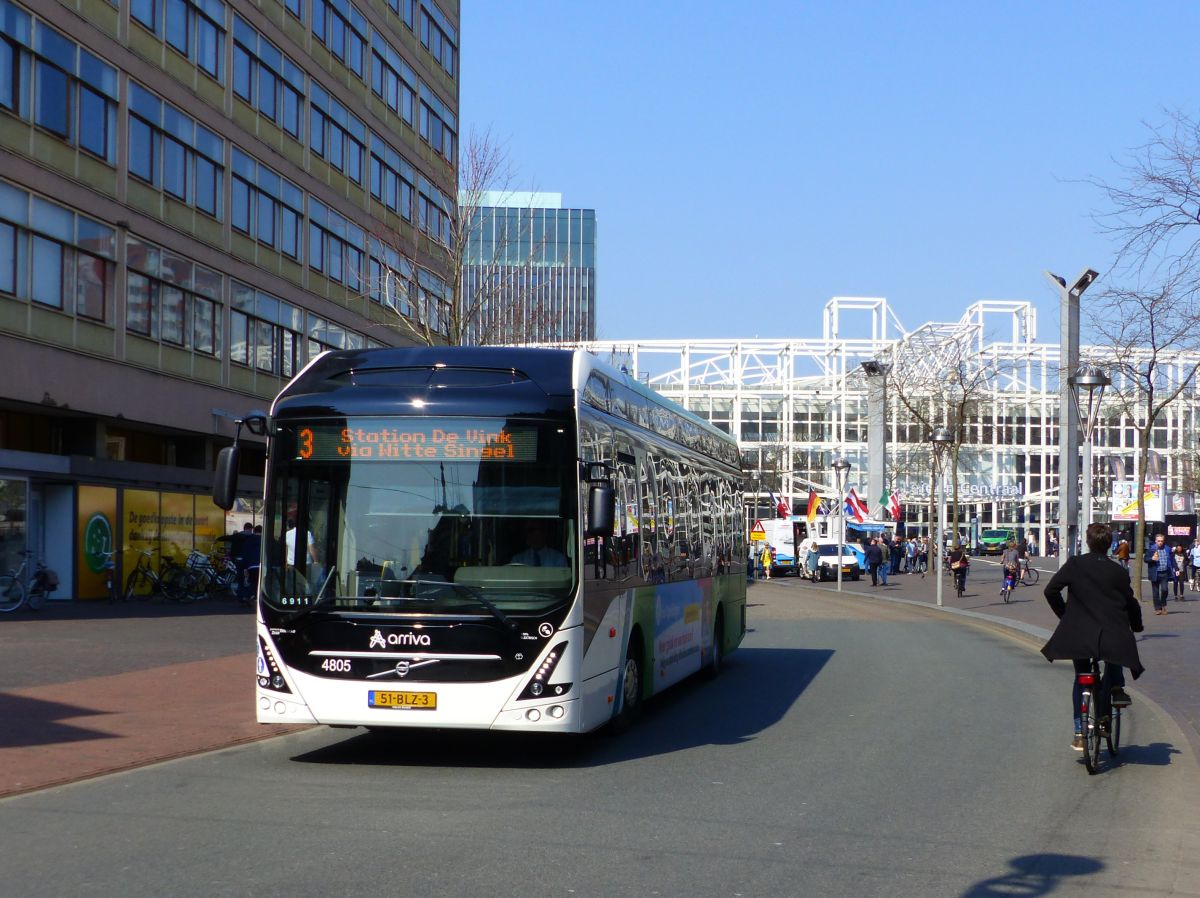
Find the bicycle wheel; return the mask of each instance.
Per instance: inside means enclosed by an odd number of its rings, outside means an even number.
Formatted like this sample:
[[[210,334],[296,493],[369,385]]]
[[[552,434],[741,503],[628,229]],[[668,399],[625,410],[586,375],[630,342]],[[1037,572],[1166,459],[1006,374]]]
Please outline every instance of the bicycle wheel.
[[[11,575],[0,576],[0,612],[13,612],[21,606],[25,597],[25,588],[21,581]]]
[[[1029,567],[1025,569],[1024,582],[1028,585],[1036,585],[1039,578],[1039,573],[1037,569],[1032,567]]]
[[[160,594],[165,598],[171,601],[180,601],[185,593],[186,581],[188,572],[183,568],[176,566],[165,566],[159,576],[157,587]]]
[[[1110,757],[1114,757],[1118,754],[1120,746],[1121,714],[1120,708],[1114,707],[1111,710],[1111,718],[1109,727],[1106,737],[1107,748]]]
[[[148,594],[147,587],[151,586],[145,574],[139,569],[135,569],[127,579],[123,596],[124,601],[128,602],[135,599],[144,600],[148,598]]]
[[[1003,600],[1006,604],[1010,603],[1011,597],[1012,587],[1007,585],[1002,589]]]
[[[1095,707],[1092,692],[1084,691],[1081,706],[1081,718],[1083,738],[1083,759],[1089,775],[1094,775],[1098,770],[1101,733],[1099,720],[1095,714]]]
[[[201,571],[187,570],[180,582],[180,593],[177,600],[183,603],[188,603],[196,601],[206,596],[209,582],[208,576]]]

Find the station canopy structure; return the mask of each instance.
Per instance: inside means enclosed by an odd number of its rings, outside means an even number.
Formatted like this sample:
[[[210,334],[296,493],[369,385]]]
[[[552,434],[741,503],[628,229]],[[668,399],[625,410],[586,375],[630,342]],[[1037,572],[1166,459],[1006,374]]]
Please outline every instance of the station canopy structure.
[[[841,454],[852,464],[850,483],[878,517],[883,514],[880,495],[867,495],[869,380],[863,362],[886,371],[884,398],[886,440],[883,480],[887,494],[898,494],[906,528],[925,532],[933,480],[929,434],[933,426],[949,426],[958,438],[944,488],[961,531],[969,538],[970,528],[1005,527],[1029,534],[1041,545],[1058,520],[1059,344],[1037,341],[1037,310],[1027,301],[989,300],[972,303],[957,321],[929,322],[908,330],[881,297],[834,297],[824,306],[819,339],[604,340],[579,344],[738,438],[742,452],[749,520],[772,515],[779,497],[796,513],[803,514],[811,491],[834,501],[831,461]],[[1120,401],[1133,387],[1114,374],[1093,439],[1092,472],[1093,520],[1108,520],[1113,494],[1134,478],[1140,439],[1134,422]],[[1197,454],[1196,441],[1200,396],[1191,384],[1164,414],[1156,431],[1147,474],[1191,512]],[[1084,345],[1080,362],[1103,366],[1113,351]],[[1188,357],[1166,360],[1166,380],[1186,376]]]

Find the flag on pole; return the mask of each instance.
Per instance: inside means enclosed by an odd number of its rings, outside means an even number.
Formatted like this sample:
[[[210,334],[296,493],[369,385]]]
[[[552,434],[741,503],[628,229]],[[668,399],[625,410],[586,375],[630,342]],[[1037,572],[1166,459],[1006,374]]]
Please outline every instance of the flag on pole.
[[[901,516],[901,505],[898,492],[894,491],[890,493],[890,510],[893,521],[899,521]]]
[[[820,505],[820,501],[815,490],[810,489],[806,517],[809,524],[814,522],[819,512]]]
[[[851,488],[845,498],[845,510],[847,515],[853,518],[858,522],[862,522],[869,517],[869,510],[866,504],[857,494],[854,488]]]
[[[879,499],[879,505],[882,506],[880,517],[889,512],[890,512],[890,491],[885,488]]]
[[[790,510],[786,500],[781,497],[777,497],[770,489],[768,492],[769,496],[776,509],[778,517],[785,518],[790,515]]]

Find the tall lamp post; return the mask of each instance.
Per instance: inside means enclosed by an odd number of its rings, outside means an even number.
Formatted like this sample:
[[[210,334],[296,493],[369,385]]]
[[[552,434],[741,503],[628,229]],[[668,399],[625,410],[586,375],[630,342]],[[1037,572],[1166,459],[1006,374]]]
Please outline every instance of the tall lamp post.
[[[845,492],[851,465],[843,456],[838,456],[832,463],[839,503],[838,552],[836,561],[837,579],[837,590],[842,592],[842,570],[845,523]]]
[[[955,439],[950,430],[944,427],[938,427],[933,430],[929,437],[932,449],[931,458],[935,479],[935,510],[933,526],[935,533],[932,547],[935,563],[936,603],[940,608],[943,604],[942,526],[941,521],[943,513],[942,478],[942,462],[946,451]]]
[[[1079,365],[1080,297],[1099,275],[1095,270],[1085,268],[1070,286],[1064,278],[1046,271],[1045,275],[1060,296],[1060,371],[1059,422],[1060,442],[1059,477],[1060,493],[1059,516],[1060,567],[1075,550],[1078,520],[1078,490],[1077,469],[1079,448],[1077,431],[1073,424],[1068,425],[1069,414],[1068,409],[1073,401],[1069,372],[1075,372]]]
[[[893,365],[873,359],[861,362],[867,385],[867,410],[868,414],[867,443],[868,452],[867,465],[867,490],[868,502],[875,503],[883,496],[887,451],[887,399],[886,394],[887,376]]]
[[[1111,384],[1111,380],[1100,368],[1093,366],[1082,366],[1069,380],[1083,438],[1082,488],[1080,529],[1083,533],[1092,522],[1092,456],[1093,434],[1099,419],[1102,398],[1106,387]],[[1082,399],[1086,390],[1086,405]]]

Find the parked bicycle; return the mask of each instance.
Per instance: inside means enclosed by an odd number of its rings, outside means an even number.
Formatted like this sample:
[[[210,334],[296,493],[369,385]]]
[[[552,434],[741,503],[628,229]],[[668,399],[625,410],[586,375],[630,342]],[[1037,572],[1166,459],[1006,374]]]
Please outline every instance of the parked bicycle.
[[[134,568],[126,579],[124,594],[125,601],[136,599],[144,600],[159,595],[172,601],[179,601],[184,593],[185,569],[166,556],[161,559],[157,572],[149,561],[156,550],[151,550],[137,550],[140,556]]]
[[[59,585],[59,579],[56,573],[37,560],[32,551],[26,550],[19,553],[23,556],[21,566],[0,577],[0,612],[14,612],[26,604],[33,611],[40,610],[51,592]],[[26,573],[32,564],[33,571],[32,576]]]
[[[1098,772],[1100,763],[1100,741],[1104,738],[1110,759],[1116,757],[1119,751],[1121,727],[1121,706],[1112,704],[1106,692],[1098,661],[1092,659],[1090,671],[1077,673],[1076,678],[1082,689],[1080,708],[1081,731],[1083,738],[1083,760],[1090,776]]]
[[[108,602],[110,605],[118,602],[120,598],[117,586],[117,579],[115,557],[115,552],[110,551],[98,553],[104,557],[103,571],[105,580],[105,587],[108,598]]]
[[[194,549],[188,556],[182,582],[182,601],[194,601],[208,596],[234,592],[237,580],[237,572],[232,560],[223,554],[210,556]]]

